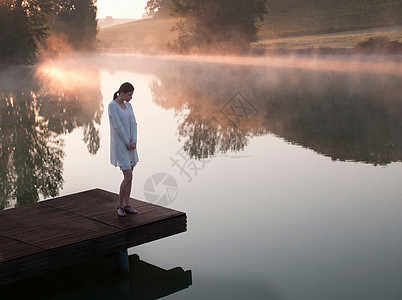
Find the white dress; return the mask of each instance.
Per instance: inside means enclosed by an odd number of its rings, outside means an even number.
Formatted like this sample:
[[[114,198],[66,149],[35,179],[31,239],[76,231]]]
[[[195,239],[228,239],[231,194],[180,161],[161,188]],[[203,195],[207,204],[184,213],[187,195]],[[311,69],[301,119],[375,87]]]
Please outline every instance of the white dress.
[[[127,149],[126,145],[134,141],[137,145],[137,124],[131,104],[125,101],[126,109],[124,109],[114,100],[108,104],[108,110],[110,126],[110,162],[115,166],[135,166],[139,160],[138,158],[137,147],[134,151]]]

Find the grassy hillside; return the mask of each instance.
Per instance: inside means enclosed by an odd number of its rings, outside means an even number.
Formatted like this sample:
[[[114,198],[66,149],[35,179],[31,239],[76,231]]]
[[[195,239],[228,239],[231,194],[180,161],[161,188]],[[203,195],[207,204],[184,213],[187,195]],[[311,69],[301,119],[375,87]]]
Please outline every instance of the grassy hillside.
[[[382,34],[401,41],[401,30],[402,22],[402,0],[267,0],[267,7],[268,13],[265,18],[258,36],[259,41],[255,46],[259,48],[270,49],[279,47],[288,48],[329,47],[340,48],[350,48],[367,38],[377,34]],[[163,19],[151,19],[132,22],[101,29],[98,38],[101,51],[120,51],[157,52],[166,50],[167,43],[176,39],[177,33],[169,31],[176,23],[175,19],[165,18]],[[353,33],[329,34],[338,32],[395,26],[394,29],[366,30]],[[296,38],[312,34],[322,34],[314,37]],[[291,37],[295,38],[280,39],[280,37]]]
[[[170,30],[176,23],[176,19],[146,19],[100,29],[98,37],[100,51],[113,51],[117,50],[121,52],[129,51],[146,52],[157,52],[165,49],[168,42],[173,41],[177,38],[177,34]]]
[[[366,41],[370,38],[381,36],[386,36],[392,41],[398,41],[402,42],[402,26],[397,27],[387,27],[366,29],[362,30],[338,32],[337,33],[296,36],[262,39],[253,45],[255,48],[272,50],[277,49],[299,49],[322,48],[336,48],[340,49],[349,48],[354,48],[359,43]]]
[[[268,13],[266,16],[264,22],[261,26],[259,37],[262,39],[270,37],[308,34],[317,33],[328,33],[369,28],[395,26],[402,25],[402,0],[267,0],[267,7]]]

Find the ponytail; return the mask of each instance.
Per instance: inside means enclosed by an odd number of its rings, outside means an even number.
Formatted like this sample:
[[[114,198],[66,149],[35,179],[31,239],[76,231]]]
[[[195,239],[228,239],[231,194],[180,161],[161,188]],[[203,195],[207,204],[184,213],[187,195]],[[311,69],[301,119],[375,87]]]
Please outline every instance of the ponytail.
[[[122,84],[117,92],[114,93],[113,100],[115,100],[121,92],[127,93],[133,91],[134,91],[134,87],[131,83],[127,82],[126,82]]]

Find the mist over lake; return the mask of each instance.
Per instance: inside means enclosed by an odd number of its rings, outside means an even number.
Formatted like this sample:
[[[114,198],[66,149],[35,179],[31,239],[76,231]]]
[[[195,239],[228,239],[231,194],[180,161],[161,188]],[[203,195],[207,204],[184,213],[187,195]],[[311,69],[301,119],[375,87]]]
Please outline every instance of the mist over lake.
[[[340,57],[311,58],[299,57],[272,57],[256,60],[233,58],[121,55],[96,55],[80,58],[50,60],[32,67],[21,67],[1,73],[0,142],[0,205],[5,209],[97,187],[116,193],[121,180],[121,171],[109,164],[109,128],[107,106],[119,85],[128,80],[136,86],[132,102],[138,125],[138,149],[140,161],[134,172],[132,197],[187,212],[188,232],[128,250],[162,269],[181,267],[192,272],[192,285],[168,297],[174,299],[243,299],[250,296],[254,299],[396,299],[402,292],[399,282],[402,270],[401,244],[402,154],[402,76],[399,58],[367,56],[352,60]],[[152,192],[146,183],[157,174],[171,176],[177,193],[167,192],[174,187],[157,185]],[[354,63],[353,71],[346,67]]]

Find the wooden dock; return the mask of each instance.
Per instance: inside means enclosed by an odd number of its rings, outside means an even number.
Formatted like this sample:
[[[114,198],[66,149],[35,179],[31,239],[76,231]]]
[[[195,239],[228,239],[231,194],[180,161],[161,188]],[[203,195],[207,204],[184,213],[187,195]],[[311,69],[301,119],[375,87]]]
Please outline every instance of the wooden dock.
[[[152,241],[186,231],[186,214],[182,212],[133,199],[129,200],[131,205],[137,210],[138,214],[119,217],[116,210],[118,195],[101,189],[95,189],[48,200],[11,209],[0,211],[0,284],[2,284],[88,260],[95,257],[109,254]]]

